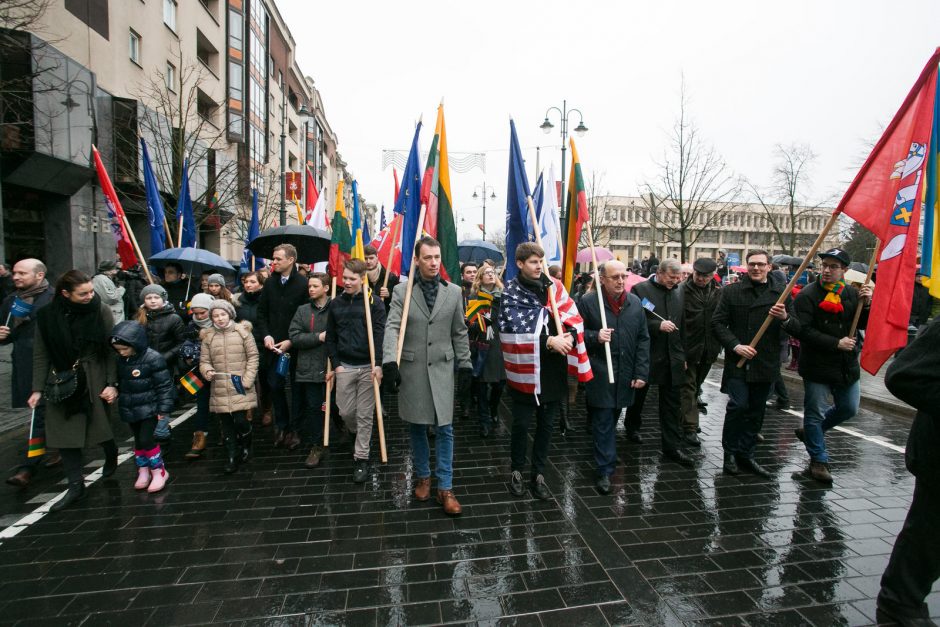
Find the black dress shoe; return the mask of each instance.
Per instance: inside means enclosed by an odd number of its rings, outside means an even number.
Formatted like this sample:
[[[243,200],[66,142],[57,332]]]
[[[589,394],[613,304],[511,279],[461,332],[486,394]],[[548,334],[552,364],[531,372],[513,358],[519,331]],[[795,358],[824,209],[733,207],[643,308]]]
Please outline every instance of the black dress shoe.
[[[632,442],[639,444],[642,443],[642,436],[637,432],[627,432],[627,439]]]
[[[524,495],[525,489],[521,472],[517,471],[513,471],[510,478],[509,487],[510,491],[513,496],[520,497]]]
[[[86,491],[83,479],[69,484],[68,490],[63,498],[50,507],[50,512],[58,512],[85,498]]]
[[[598,477],[595,484],[597,489],[601,494],[606,495],[610,493],[611,489],[611,484],[609,476],[605,474]]]
[[[684,452],[679,450],[663,451],[663,456],[668,459],[684,466],[694,466],[694,460]]]
[[[491,432],[491,427],[489,422],[484,422],[486,423],[481,424],[480,430],[480,434],[481,438],[485,439],[489,437]]]
[[[724,459],[723,470],[724,474],[734,475],[738,475],[740,471],[739,470],[737,462],[733,455],[726,455]]]
[[[551,498],[551,494],[545,483],[542,475],[537,475],[530,485],[530,491],[535,498],[542,500],[548,500]]]
[[[805,444],[805,430],[802,428],[798,428],[794,430],[795,437],[797,438],[797,439]]]
[[[701,448],[701,442],[695,432],[689,432],[683,435],[683,442],[686,444],[695,448]]]
[[[773,477],[772,473],[758,464],[753,458],[744,458],[736,460],[740,469],[746,471],[764,478],[769,479]]]
[[[116,471],[118,463],[117,460],[117,455],[115,455],[106,459],[104,464],[102,468],[102,478],[106,478],[112,476]]]

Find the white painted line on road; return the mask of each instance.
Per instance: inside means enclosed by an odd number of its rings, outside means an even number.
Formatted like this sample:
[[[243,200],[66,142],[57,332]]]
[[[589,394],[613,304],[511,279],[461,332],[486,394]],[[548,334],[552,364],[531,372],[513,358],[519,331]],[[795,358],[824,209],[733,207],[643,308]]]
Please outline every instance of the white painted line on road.
[[[832,429],[884,447],[900,453],[905,453],[905,447],[897,445],[887,440],[882,436],[872,436],[850,428],[837,426]],[[791,409],[781,410],[797,417],[803,418],[803,412]],[[718,383],[706,380],[705,383],[716,387],[721,387]]]
[[[2,545],[2,540],[14,537],[48,514],[53,505],[65,497],[68,490],[64,490],[43,503],[40,507],[19,519],[8,527],[0,531],[0,545]],[[177,426],[195,414],[196,410],[195,406],[170,422],[171,427]],[[86,488],[101,478],[103,468],[99,468],[85,476],[85,484]],[[133,457],[133,451],[118,456],[118,465]]]

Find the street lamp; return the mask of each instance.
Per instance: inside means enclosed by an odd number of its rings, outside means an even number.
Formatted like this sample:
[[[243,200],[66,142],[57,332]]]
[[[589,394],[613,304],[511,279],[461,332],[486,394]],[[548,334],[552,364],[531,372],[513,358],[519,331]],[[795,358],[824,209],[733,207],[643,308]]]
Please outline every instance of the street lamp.
[[[560,225],[562,234],[567,233],[567,208],[565,192],[566,156],[569,118],[570,114],[576,112],[579,116],[579,123],[573,130],[578,137],[582,137],[588,130],[583,121],[583,113],[578,109],[568,109],[565,99],[561,108],[551,107],[546,111],[544,120],[540,127],[545,134],[549,134],[554,127],[549,118],[549,114],[554,111],[560,115],[560,132],[562,140],[561,181],[561,208]]]
[[[286,85],[282,82],[281,86],[282,90],[281,123],[280,146],[280,188],[281,196],[280,200],[279,223],[280,226],[286,226],[287,217],[286,208],[286,173],[285,168],[286,146],[286,124],[287,112]]]
[[[307,152],[308,130],[308,125],[313,116],[304,102],[298,111],[299,121],[301,125],[303,142],[300,144],[301,156],[301,162],[303,166],[301,173],[301,187],[304,191],[304,202],[306,202],[307,170]]]
[[[496,200],[495,189],[491,186],[487,186],[484,179],[483,186],[475,186],[472,197],[473,199],[482,198],[483,221],[482,226],[482,238],[485,242],[486,234],[486,207],[487,191],[489,190],[491,200]]]

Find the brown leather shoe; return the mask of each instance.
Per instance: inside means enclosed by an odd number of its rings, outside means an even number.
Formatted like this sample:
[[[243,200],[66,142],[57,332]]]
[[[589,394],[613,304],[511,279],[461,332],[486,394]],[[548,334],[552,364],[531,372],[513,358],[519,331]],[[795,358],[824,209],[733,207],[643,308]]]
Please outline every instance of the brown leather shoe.
[[[283,446],[285,442],[287,434],[285,431],[278,429],[275,430],[274,447],[279,448]]]
[[[322,458],[326,455],[326,451],[323,446],[315,445],[311,449],[305,462],[305,468],[315,468],[320,465]]]
[[[61,464],[62,460],[60,453],[57,451],[46,454],[44,459],[43,464],[45,468],[51,468]]]
[[[443,506],[443,509],[446,514],[454,516],[462,514],[462,508],[451,490],[438,490],[437,495],[437,502]]]
[[[272,415],[270,411],[265,411],[265,413],[263,414],[261,422],[262,426],[266,427],[271,425],[273,421]]]
[[[30,471],[24,469],[6,479],[7,484],[21,488],[27,487],[31,481],[32,475]]]
[[[283,447],[290,451],[296,450],[300,446],[301,442],[300,438],[296,432],[289,432],[285,435]]]
[[[422,502],[429,500],[430,496],[430,485],[431,481],[429,476],[428,478],[421,478],[417,479],[414,490],[415,499]]]
[[[205,432],[199,431],[194,431],[191,449],[183,456],[187,459],[196,459],[200,458],[206,447],[206,437]]]

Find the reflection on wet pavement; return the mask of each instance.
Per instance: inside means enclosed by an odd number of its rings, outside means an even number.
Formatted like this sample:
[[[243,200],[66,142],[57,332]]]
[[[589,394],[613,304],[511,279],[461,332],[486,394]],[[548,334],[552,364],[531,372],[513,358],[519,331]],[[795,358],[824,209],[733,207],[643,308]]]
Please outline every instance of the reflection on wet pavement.
[[[465,510],[461,518],[448,518],[433,504],[412,501],[413,475],[404,428],[393,412],[386,421],[390,463],[373,465],[366,484],[353,484],[349,447],[336,446],[317,470],[303,468],[306,452],[274,450],[269,433],[260,432],[254,458],[239,474],[223,478],[221,449],[210,449],[206,459],[187,465],[175,449],[167,454],[174,473],[169,489],[155,497],[133,492],[130,466],[122,465],[114,480],[99,481],[90,488],[88,500],[71,510],[43,518],[0,546],[0,623],[173,625],[218,622],[281,624],[413,625],[446,623],[527,625],[792,624],[873,624],[878,582],[910,501],[912,481],[898,452],[843,432],[828,435],[835,485],[827,489],[800,476],[806,453],[791,432],[800,419],[783,411],[769,410],[757,459],[774,473],[773,481],[721,475],[720,429],[725,400],[714,385],[717,370],[704,393],[710,407],[702,422],[703,448],[693,469],[660,460],[655,415],[645,415],[642,446],[619,439],[620,460],[610,495],[602,496],[593,489],[592,454],[581,408],[572,410],[573,431],[554,438],[546,480],[555,498],[548,502],[512,497],[507,490],[509,446],[505,423],[487,440],[480,439],[473,419],[457,420],[454,488]],[[849,427],[903,446],[909,419],[862,411]],[[30,513],[29,496],[3,495],[4,521]],[[57,492],[59,476],[48,474],[42,491]],[[940,592],[929,598],[932,613],[940,616]],[[173,436],[181,443],[190,435],[185,422]]]

